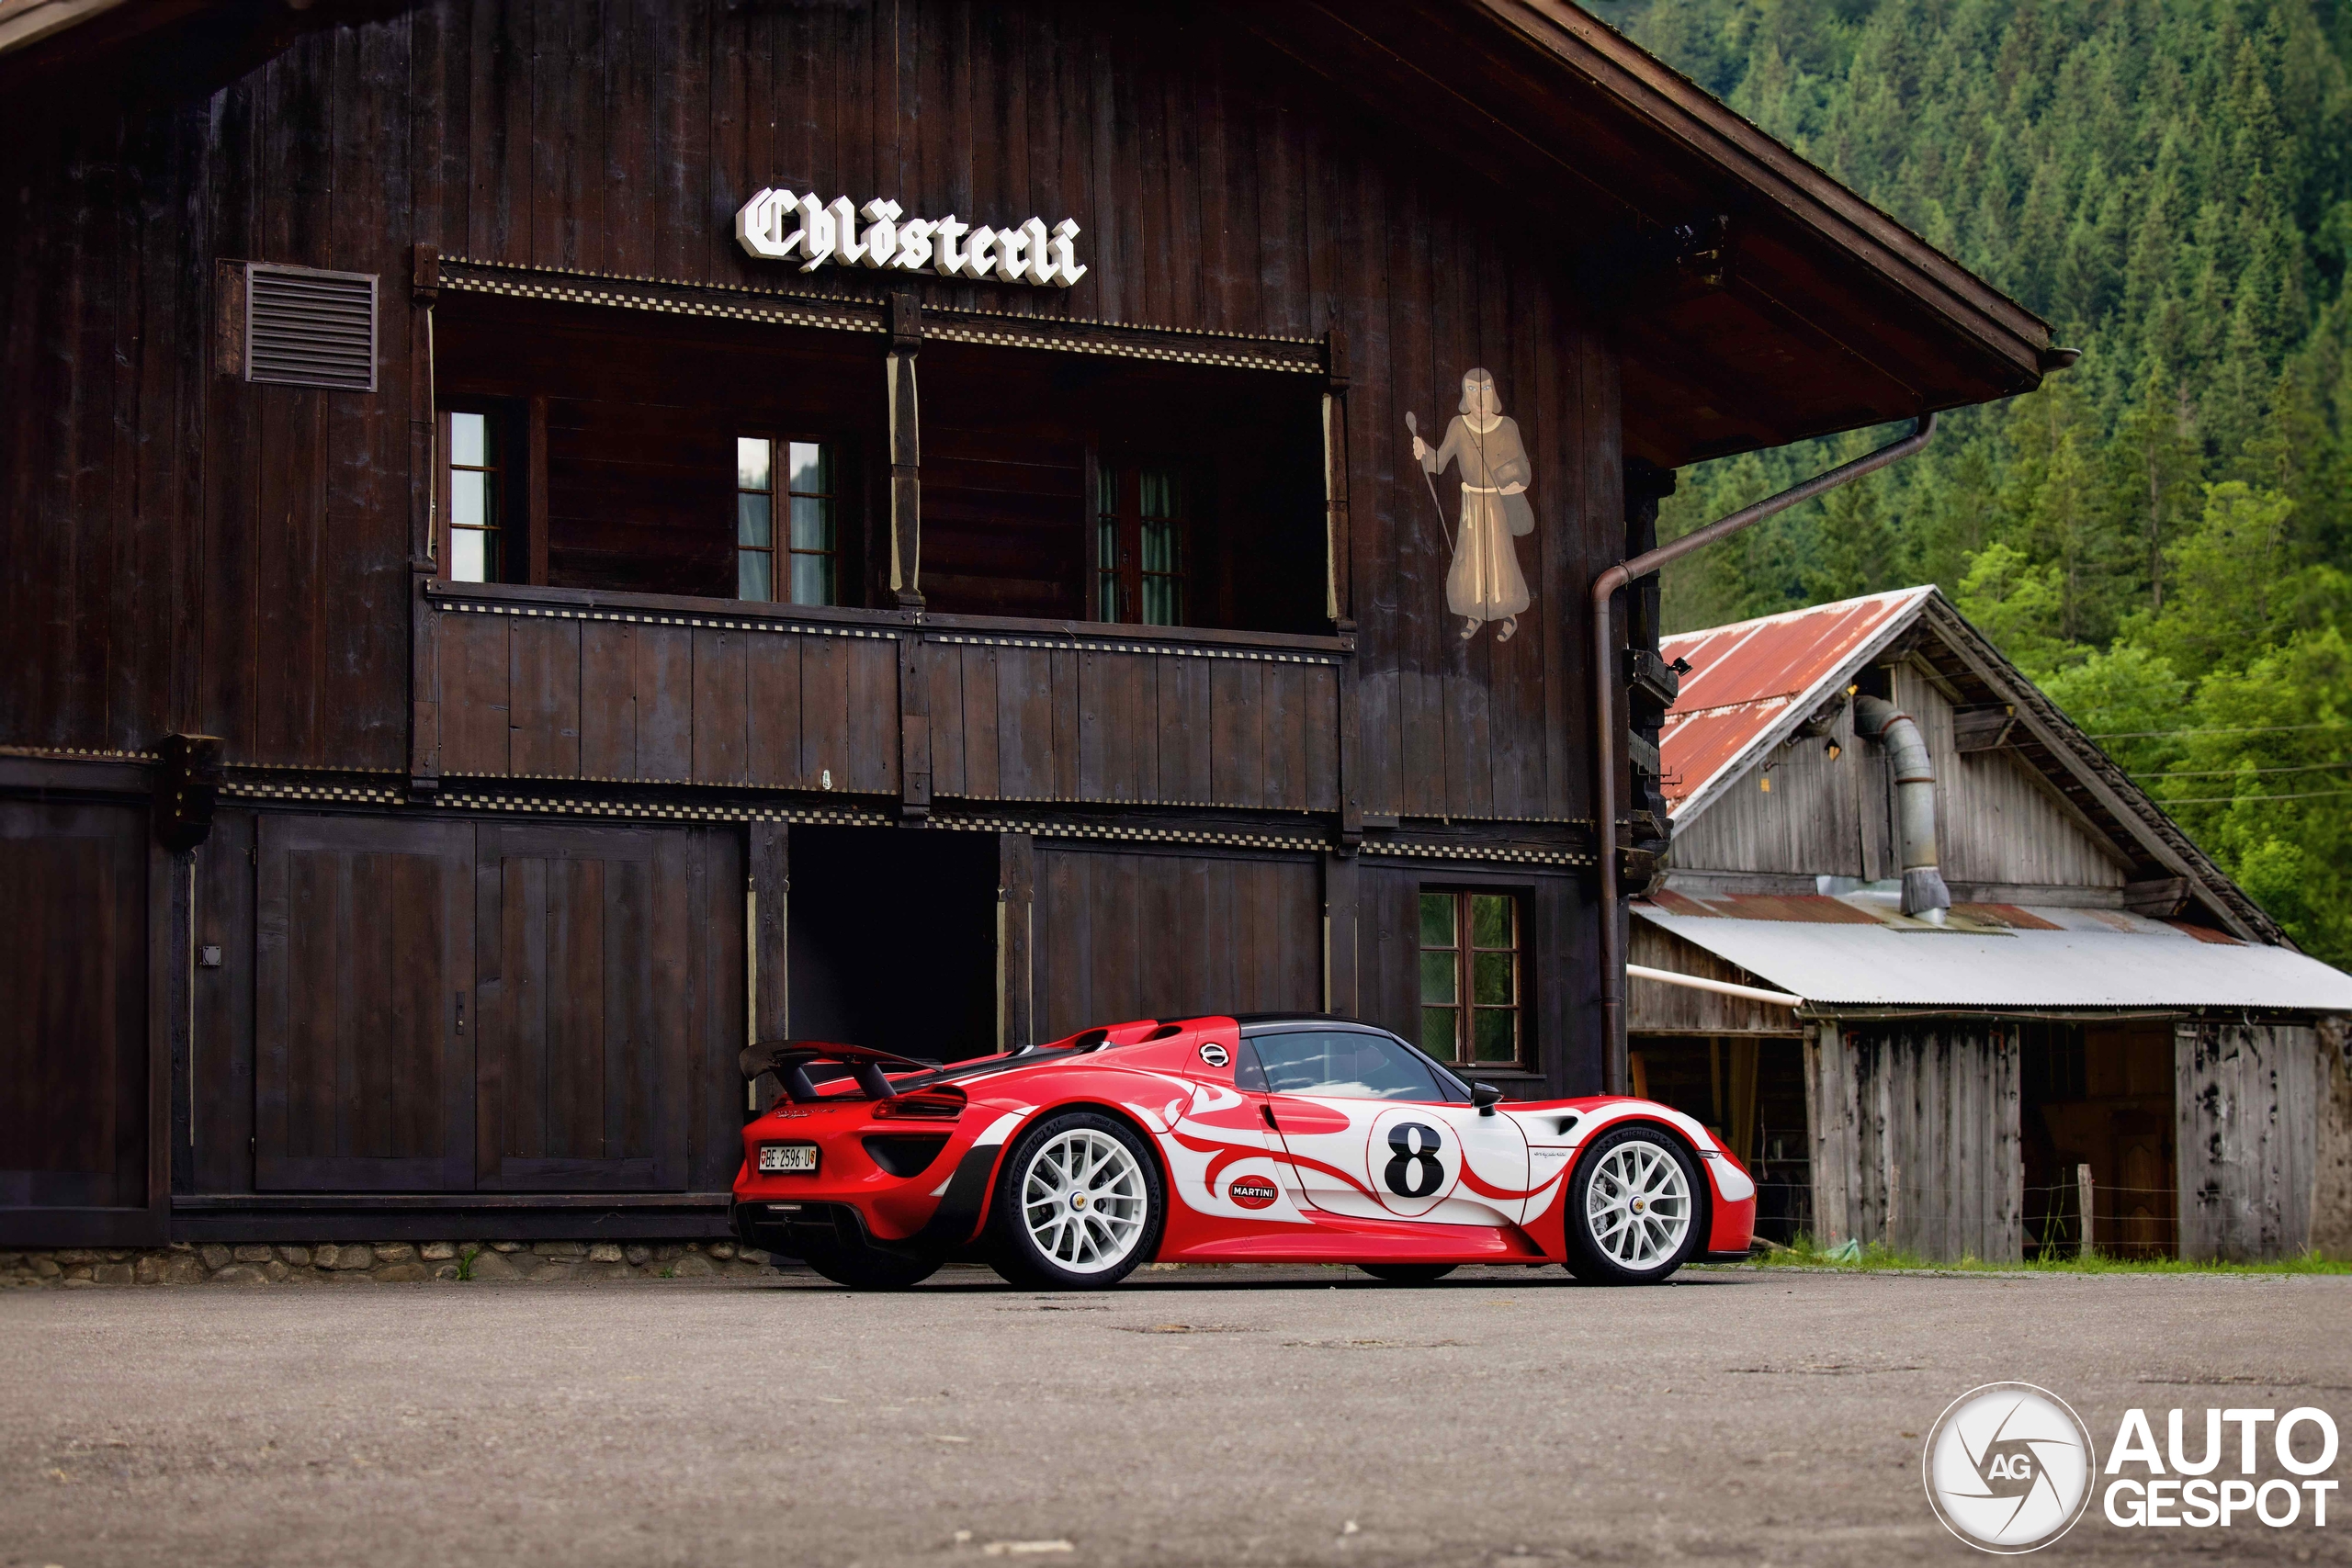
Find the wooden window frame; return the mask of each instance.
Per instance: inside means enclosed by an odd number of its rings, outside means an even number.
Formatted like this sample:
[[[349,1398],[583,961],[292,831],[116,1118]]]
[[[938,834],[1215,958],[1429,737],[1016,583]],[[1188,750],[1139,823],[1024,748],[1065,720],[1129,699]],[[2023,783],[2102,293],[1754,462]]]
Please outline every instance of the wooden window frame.
[[[801,430],[764,427],[736,429],[735,440],[763,439],[770,445],[770,544],[767,547],[771,596],[765,603],[791,606],[792,558],[797,556],[824,556],[832,562],[831,597],[826,608],[848,604],[849,551],[844,541],[845,461],[850,444],[839,436]],[[791,502],[796,497],[824,500],[831,505],[834,541],[830,550],[802,550],[791,545]],[[788,477],[790,446],[796,443],[815,446],[826,454],[830,489],[823,492],[793,491]],[[729,494],[760,493],[741,489],[739,467]],[[736,554],[760,547],[741,546],[739,538]]]
[[[455,520],[453,415],[476,414],[487,420],[498,461],[487,470],[497,475],[493,493],[498,512],[498,561],[489,582],[545,584],[546,571],[544,399],[532,399],[526,406],[503,399],[455,397],[439,403],[435,412],[437,471],[435,478],[437,518],[435,547],[440,576],[454,582],[454,544],[460,530]]]
[[[1093,619],[1116,624],[1185,626],[1195,624],[1197,592],[1193,581],[1201,523],[1198,505],[1203,488],[1201,465],[1193,461],[1153,453],[1091,454],[1088,467],[1087,602]],[[1147,468],[1163,469],[1175,475],[1180,502],[1174,523],[1177,565],[1171,572],[1147,572],[1143,566],[1142,475]],[[1147,576],[1170,581],[1178,599],[1175,619],[1148,623],[1143,620],[1144,588]],[[1107,511],[1102,503],[1106,479],[1116,491]],[[1113,536],[1110,559],[1104,557],[1106,525]]]
[[[1524,888],[1473,885],[1423,884],[1416,887],[1413,927],[1416,936],[1416,1044],[1454,1072],[1534,1071],[1528,975],[1530,896]],[[1480,1004],[1476,999],[1476,959],[1481,952],[1511,954],[1511,1000],[1506,1004]],[[1472,901],[1482,897],[1506,899],[1511,912],[1511,945],[1508,949],[1477,947]],[[1506,1060],[1479,1060],[1476,1058],[1476,1019],[1479,1012],[1509,1012],[1513,1021],[1513,1055]],[[1419,998],[1423,955],[1442,953],[1452,954],[1455,1001],[1434,1004]],[[1444,897],[1453,901],[1455,940],[1452,947],[1429,947],[1422,943],[1422,898]],[[1428,1010],[1442,1006],[1454,1013],[1454,1041],[1451,1055],[1433,1048],[1428,1038]]]

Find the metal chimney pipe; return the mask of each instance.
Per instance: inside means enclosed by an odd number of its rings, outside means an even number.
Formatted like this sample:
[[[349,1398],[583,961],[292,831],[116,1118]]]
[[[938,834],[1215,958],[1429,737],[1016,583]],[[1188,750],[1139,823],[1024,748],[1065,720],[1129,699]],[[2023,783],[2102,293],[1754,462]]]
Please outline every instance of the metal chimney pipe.
[[[1856,733],[1884,746],[1894,771],[1898,850],[1902,867],[1901,913],[1941,925],[1952,900],[1939,872],[1937,841],[1933,767],[1928,748],[1916,720],[1888,701],[1866,694],[1857,695],[1854,705]]]
[[[1601,916],[1601,978],[1604,1034],[1604,1093],[1626,1093],[1626,1045],[1623,1013],[1624,945],[1618,919],[1619,883],[1615,786],[1618,679],[1612,626],[1612,595],[1631,582],[1751,525],[1922,450],[1934,436],[1936,414],[1922,414],[1908,435],[1707,525],[1668,544],[1602,570],[1592,582],[1595,806]]]

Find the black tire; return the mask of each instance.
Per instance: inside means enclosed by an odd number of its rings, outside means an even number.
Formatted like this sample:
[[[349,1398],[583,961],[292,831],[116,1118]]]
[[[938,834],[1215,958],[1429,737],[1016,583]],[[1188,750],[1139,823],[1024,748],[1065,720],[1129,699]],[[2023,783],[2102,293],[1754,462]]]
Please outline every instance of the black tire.
[[[808,1266],[826,1279],[855,1290],[906,1290],[932,1275],[941,1265],[941,1259],[919,1258],[866,1247],[813,1250],[804,1259]]]
[[[1099,1111],[1069,1111],[1045,1117],[1017,1138],[1000,1169],[989,1209],[989,1256],[992,1265],[1006,1280],[1030,1288],[1099,1289],[1116,1283],[1156,1255],[1165,1219],[1164,1186],[1157,1160],[1143,1140],[1125,1122]],[[1069,1141],[1107,1140],[1125,1149],[1130,1163],[1097,1172],[1106,1184],[1099,1189],[1056,1187],[1057,1161],[1069,1151]],[[1072,1256],[1067,1259],[1048,1254],[1026,1221],[1034,1209],[1041,1224],[1061,1222],[1051,1234],[1058,1248],[1072,1224],[1080,1229],[1069,1241]],[[1049,1207],[1054,1196],[1023,1198],[1035,1166],[1040,1191],[1068,1192],[1072,1202],[1066,1212]],[[1096,1268],[1085,1254],[1089,1245],[1125,1246],[1114,1260]]]
[[[1644,1285],[1662,1282],[1703,1247],[1709,1218],[1706,1186],[1696,1158],[1679,1138],[1659,1126],[1637,1122],[1603,1133],[1581,1156],[1565,1195],[1566,1268],[1580,1280],[1600,1285]],[[1680,1171],[1683,1194],[1679,1203],[1682,1233],[1670,1247],[1663,1245],[1672,1233],[1661,1217],[1666,1212],[1659,1194],[1639,1195],[1618,1208],[1617,1196],[1632,1189],[1619,1186],[1617,1178],[1629,1163],[1640,1167],[1662,1155]],[[1595,1183],[1601,1184],[1602,1224],[1611,1210],[1625,1216],[1623,1224],[1598,1230],[1593,1212]],[[1625,1234],[1628,1224],[1643,1227],[1632,1235]],[[1656,1164],[1645,1166],[1655,1177]]]
[[[1442,1279],[1454,1271],[1458,1265],[1394,1263],[1390,1264],[1358,1264],[1359,1268],[1374,1278],[1389,1283],[1413,1285],[1428,1284]]]

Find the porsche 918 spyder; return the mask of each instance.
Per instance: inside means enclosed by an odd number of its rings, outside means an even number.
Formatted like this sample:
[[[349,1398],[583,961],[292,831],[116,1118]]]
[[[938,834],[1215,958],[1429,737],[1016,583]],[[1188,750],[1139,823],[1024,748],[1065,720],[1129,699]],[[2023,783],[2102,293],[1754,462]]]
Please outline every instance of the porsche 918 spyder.
[[[866,1289],[910,1286],[952,1258],[985,1260],[1015,1283],[1064,1288],[1110,1285],[1147,1261],[1352,1264],[1392,1282],[1433,1280],[1463,1264],[1560,1264],[1592,1283],[1657,1283],[1691,1258],[1746,1257],[1757,1189],[1739,1161],[1697,1121],[1660,1104],[1620,1097],[1510,1102],[1496,1086],[1464,1080],[1392,1033],[1346,1020],[1288,1015],[1149,1020],[1092,1029],[1055,1043],[939,1067],[867,1047],[795,1042],[745,1053],[745,1070],[775,1073],[783,1097],[744,1129],[744,1162],[733,1188],[733,1228],[746,1246],[803,1260],[829,1279]]]

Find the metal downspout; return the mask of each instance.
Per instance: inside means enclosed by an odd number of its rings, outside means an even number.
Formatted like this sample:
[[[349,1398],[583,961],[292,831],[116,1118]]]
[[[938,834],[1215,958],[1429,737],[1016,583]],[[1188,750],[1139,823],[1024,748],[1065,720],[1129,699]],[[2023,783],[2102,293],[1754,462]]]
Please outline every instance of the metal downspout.
[[[1751,525],[1894,463],[1924,448],[1934,436],[1936,414],[1922,414],[1907,436],[1707,525],[1668,544],[1605,570],[1592,581],[1595,784],[1594,796],[1600,897],[1602,1013],[1604,1029],[1604,1093],[1624,1094],[1627,1080],[1624,1010],[1624,945],[1620,925],[1615,776],[1618,711],[1612,620],[1612,596],[1631,582]]]

